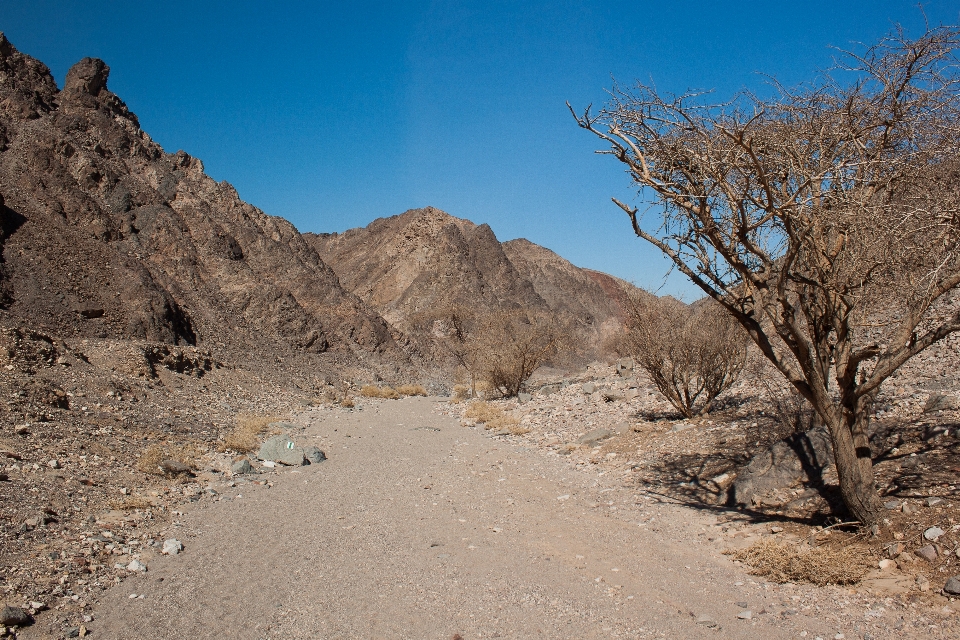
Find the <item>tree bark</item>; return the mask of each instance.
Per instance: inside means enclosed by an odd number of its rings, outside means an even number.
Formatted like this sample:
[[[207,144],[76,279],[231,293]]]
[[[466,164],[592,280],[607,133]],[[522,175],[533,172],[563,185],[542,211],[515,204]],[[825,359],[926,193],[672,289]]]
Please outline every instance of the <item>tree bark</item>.
[[[876,491],[872,460],[867,431],[868,418],[862,411],[859,416],[846,412],[842,412],[835,420],[826,421],[833,445],[841,495],[845,505],[852,516],[866,527],[879,523],[883,509],[882,503]]]

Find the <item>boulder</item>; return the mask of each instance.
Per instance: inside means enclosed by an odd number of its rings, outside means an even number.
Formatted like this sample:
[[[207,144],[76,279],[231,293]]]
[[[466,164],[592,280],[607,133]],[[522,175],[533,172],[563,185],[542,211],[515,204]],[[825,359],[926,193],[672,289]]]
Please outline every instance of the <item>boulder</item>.
[[[304,464],[305,458],[304,448],[298,446],[292,441],[288,435],[282,434],[270,438],[263,443],[257,455],[258,459],[266,461],[278,462],[285,465],[294,466],[299,466]]]
[[[819,482],[825,470],[833,465],[832,447],[829,437],[821,429],[812,429],[806,432],[796,434],[755,455],[747,465],[739,469],[731,490],[731,497],[734,504],[749,505],[757,498],[777,490],[789,487],[801,481]]]
[[[327,459],[324,452],[315,446],[308,446],[303,448],[304,456],[308,463],[313,464],[320,463]]]
[[[934,393],[929,396],[924,408],[924,413],[930,413],[945,410],[956,410],[960,409],[960,398],[952,395],[947,395]]]

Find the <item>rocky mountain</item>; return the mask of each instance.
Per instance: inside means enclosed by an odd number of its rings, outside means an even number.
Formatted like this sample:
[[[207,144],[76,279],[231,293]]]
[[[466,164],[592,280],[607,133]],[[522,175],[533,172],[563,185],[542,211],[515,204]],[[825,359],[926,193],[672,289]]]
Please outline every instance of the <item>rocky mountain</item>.
[[[0,267],[0,316],[10,322],[22,321],[56,335],[132,339],[179,344],[227,345],[242,350],[263,348],[304,352],[376,352],[396,348],[391,327],[373,310],[341,287],[336,276],[291,224],[242,201],[232,186],[206,176],[201,161],[183,152],[167,153],[141,129],[136,115],[107,86],[109,69],[101,60],[86,58],[71,68],[60,91],[46,65],[21,53],[0,33]]]
[[[488,224],[477,225],[428,206],[408,211],[400,215],[376,220],[366,227],[349,230],[341,234],[305,234],[307,241],[336,272],[342,284],[399,328],[409,331],[420,314],[449,305],[464,305],[472,308],[499,309],[520,308],[554,313],[574,325],[589,358],[597,355],[604,339],[620,327],[622,315],[622,299],[633,286],[602,273],[579,268],[549,250],[522,239],[500,243]]]

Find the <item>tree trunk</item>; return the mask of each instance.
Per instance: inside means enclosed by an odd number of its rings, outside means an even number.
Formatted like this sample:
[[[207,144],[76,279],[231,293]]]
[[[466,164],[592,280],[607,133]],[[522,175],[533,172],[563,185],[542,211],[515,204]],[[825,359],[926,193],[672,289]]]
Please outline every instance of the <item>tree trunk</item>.
[[[845,505],[853,517],[865,526],[876,525],[880,521],[883,508],[882,503],[875,489],[873,468],[867,430],[868,418],[866,412],[860,412],[859,417],[843,410],[837,420],[827,422],[834,450],[841,495]]]

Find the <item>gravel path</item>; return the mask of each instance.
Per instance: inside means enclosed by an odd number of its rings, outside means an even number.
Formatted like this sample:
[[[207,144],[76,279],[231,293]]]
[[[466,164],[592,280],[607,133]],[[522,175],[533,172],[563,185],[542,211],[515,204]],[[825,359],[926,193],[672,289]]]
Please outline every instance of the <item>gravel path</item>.
[[[562,458],[501,441],[434,412],[435,399],[412,398],[366,405],[363,411],[312,409],[295,420],[306,428],[294,438],[304,444],[317,444],[329,454],[327,462],[268,475],[274,487],[245,484],[220,489],[220,500],[192,504],[166,534],[184,541],[185,551],[178,556],[152,558],[147,573],[127,580],[105,594],[87,625],[95,638],[137,639],[266,638],[498,638],[756,638],[833,637],[836,630],[800,611],[782,615],[760,614],[790,598],[780,587],[755,581],[730,562],[704,533],[715,520],[711,514],[664,503],[615,481],[572,469]],[[752,619],[737,618],[748,608]]]

